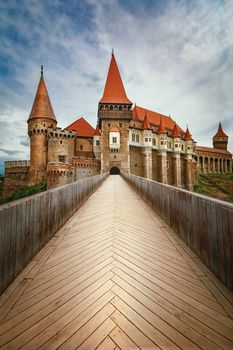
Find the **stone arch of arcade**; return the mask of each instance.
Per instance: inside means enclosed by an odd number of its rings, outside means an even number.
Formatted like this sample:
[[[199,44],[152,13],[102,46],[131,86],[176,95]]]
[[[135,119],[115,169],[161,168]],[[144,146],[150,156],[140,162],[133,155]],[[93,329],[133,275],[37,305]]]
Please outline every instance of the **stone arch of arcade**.
[[[197,156],[198,170],[202,173],[232,173],[232,160],[220,157],[204,155],[199,155],[201,156]]]

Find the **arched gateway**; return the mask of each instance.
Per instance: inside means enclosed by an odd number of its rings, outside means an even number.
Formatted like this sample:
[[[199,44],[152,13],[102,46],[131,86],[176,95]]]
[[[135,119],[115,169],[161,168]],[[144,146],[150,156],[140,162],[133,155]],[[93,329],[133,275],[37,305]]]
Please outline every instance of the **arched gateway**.
[[[120,173],[120,169],[117,167],[112,167],[110,170],[110,175],[119,175]]]

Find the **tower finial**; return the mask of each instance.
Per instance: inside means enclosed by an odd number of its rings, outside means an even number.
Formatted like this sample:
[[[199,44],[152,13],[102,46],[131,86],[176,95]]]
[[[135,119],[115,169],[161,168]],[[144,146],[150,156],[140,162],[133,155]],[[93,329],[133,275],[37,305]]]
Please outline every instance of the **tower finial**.
[[[112,47],[112,57],[114,54],[114,49]]]
[[[41,78],[43,78],[43,65],[41,65]]]

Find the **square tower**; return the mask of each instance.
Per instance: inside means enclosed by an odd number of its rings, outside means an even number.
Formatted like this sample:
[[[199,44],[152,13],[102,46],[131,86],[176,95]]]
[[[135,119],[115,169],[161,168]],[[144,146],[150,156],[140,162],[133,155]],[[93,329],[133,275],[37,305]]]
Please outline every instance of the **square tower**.
[[[119,70],[113,52],[112,55],[106,82],[103,96],[99,102],[98,109],[98,123],[101,130],[101,172],[119,173],[120,171],[129,172],[130,166],[129,139],[129,123],[132,118],[132,103],[128,98],[126,94]]]

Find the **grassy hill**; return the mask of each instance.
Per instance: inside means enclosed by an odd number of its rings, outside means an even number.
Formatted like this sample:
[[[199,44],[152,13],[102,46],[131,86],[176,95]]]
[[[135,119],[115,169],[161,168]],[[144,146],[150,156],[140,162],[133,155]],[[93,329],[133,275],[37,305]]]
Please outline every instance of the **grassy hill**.
[[[196,187],[195,185],[195,192],[215,198],[225,201],[233,203],[233,174],[210,174],[206,175],[202,174],[198,174],[198,183]]]

